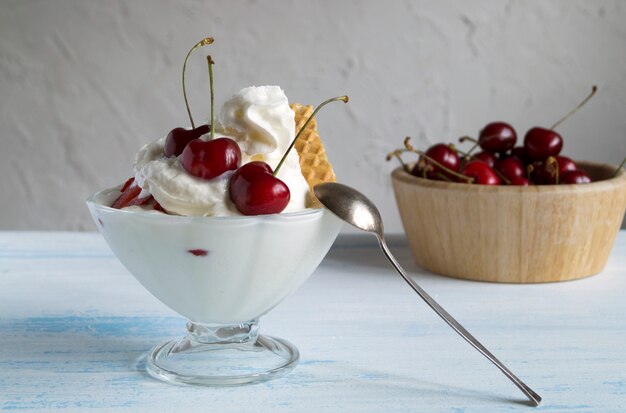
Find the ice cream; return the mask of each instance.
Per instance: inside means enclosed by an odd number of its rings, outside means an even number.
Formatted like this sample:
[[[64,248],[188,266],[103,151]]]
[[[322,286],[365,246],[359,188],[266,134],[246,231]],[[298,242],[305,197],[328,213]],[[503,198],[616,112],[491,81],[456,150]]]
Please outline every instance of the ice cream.
[[[264,154],[270,159],[280,159],[284,152],[295,136],[295,128],[294,113],[289,106],[288,100],[281,88],[277,86],[262,86],[260,87],[247,87],[238,92],[225,102],[220,111],[216,127],[217,131],[235,139],[244,153],[251,154]]]
[[[241,152],[240,166],[208,179],[201,178],[190,173],[183,159],[193,140],[177,152],[167,151],[167,136],[146,145],[138,151],[134,165],[134,176],[121,187],[110,188],[94,194],[88,202],[94,220],[118,257],[136,278],[159,299],[181,314],[196,322],[234,324],[257,318],[269,310],[305,281],[329,249],[341,226],[341,221],[323,208],[306,208],[311,186],[323,180],[335,180],[313,120],[306,122],[313,114],[313,107],[296,104],[290,107],[284,92],[278,86],[247,87],[226,101],[219,112],[212,140],[209,134],[199,135],[202,142],[215,142],[227,135]],[[283,214],[230,217],[240,214],[229,196],[229,186],[233,186],[233,176],[256,161],[265,161],[274,171],[296,135],[296,129],[304,131],[276,175],[288,186],[291,196]]]
[[[224,103],[219,113],[214,132],[216,138],[224,136],[233,139],[240,147],[242,156],[241,165],[256,160],[264,161],[275,169],[281,158],[288,148],[295,136],[295,125],[294,114],[282,89],[277,86],[247,87],[238,92]],[[141,188],[140,199],[152,196],[161,207],[171,214],[190,216],[227,216],[240,214],[230,200],[228,194],[228,183],[233,171],[227,171],[209,181],[189,174],[182,166],[180,156],[170,157],[165,156],[164,149],[166,141],[165,137],[143,146],[137,153],[134,164],[135,184]],[[289,187],[291,195],[289,203],[283,212],[291,212],[305,209],[309,192],[309,185],[301,173],[298,152],[291,151],[276,176]],[[139,206],[135,205],[128,208],[151,210],[148,206]],[[209,134],[200,137],[205,141],[209,139]]]

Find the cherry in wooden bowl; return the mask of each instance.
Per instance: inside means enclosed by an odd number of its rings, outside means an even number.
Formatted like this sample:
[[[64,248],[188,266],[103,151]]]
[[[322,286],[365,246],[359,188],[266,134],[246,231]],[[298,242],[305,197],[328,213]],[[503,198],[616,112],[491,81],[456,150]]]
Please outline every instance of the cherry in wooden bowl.
[[[535,283],[571,280],[586,277],[603,271],[626,210],[626,172],[622,169],[614,176],[615,166],[580,161],[577,165],[589,173],[594,182],[579,185],[513,186],[495,186],[473,185],[423,179],[409,174],[400,167],[392,172],[392,182],[399,210],[411,249],[418,265],[432,272],[463,279],[510,283]]]

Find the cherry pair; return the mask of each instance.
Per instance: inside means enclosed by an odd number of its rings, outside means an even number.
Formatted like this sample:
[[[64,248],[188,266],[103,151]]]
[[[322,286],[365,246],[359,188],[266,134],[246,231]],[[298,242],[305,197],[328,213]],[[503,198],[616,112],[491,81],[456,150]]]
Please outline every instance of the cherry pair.
[[[413,168],[411,172],[414,175],[424,177],[428,179],[442,180],[464,182],[485,185],[500,185],[501,179],[487,163],[481,160],[473,160],[463,163],[457,151],[453,146],[440,143],[432,146],[425,152],[417,150],[409,143],[409,138],[406,138],[404,142],[406,150],[417,153],[421,156],[420,160]],[[393,155],[399,156],[400,151],[396,151]]]
[[[597,87],[594,85],[590,94],[580,103],[566,115],[549,128],[539,127],[533,127],[525,135],[523,148],[526,156],[533,160],[542,161],[558,155],[562,149],[563,145],[563,140],[560,134],[554,130],[558,126],[588,102],[597,91]],[[501,154],[513,149],[517,139],[516,133],[512,126],[504,122],[494,122],[485,126],[480,133],[478,140],[479,145],[484,151]]]
[[[597,92],[597,87],[593,86],[590,94],[578,105],[549,129],[541,127],[533,127],[526,133],[523,146],[515,147],[517,139],[516,133],[512,126],[504,122],[494,122],[487,125],[481,130],[477,143],[484,151],[471,157],[484,160],[506,180],[514,184],[526,185],[531,181],[536,184],[543,185],[565,183],[584,183],[591,182],[591,178],[584,171],[580,171],[571,159],[559,155],[563,146],[563,138],[554,129],[584,105]],[[528,178],[524,177],[528,173]]]
[[[258,161],[248,163],[240,167],[241,157],[241,151],[238,145],[234,140],[224,137],[211,140],[203,140],[198,138],[209,131],[207,124],[197,128],[189,130],[178,128],[172,130],[166,139],[165,150],[165,156],[181,156],[180,161],[184,169],[191,175],[207,180],[213,179],[230,170],[236,170],[229,181],[229,197],[241,213],[245,215],[257,215],[279,213],[285,209],[290,199],[290,192],[288,186],[282,181],[274,176],[272,169],[267,163]]]
[[[250,162],[240,167],[241,153],[237,143],[228,138],[222,138],[206,141],[196,139],[189,142],[182,152],[181,163],[187,172],[204,179],[211,179],[229,170],[236,170],[230,179],[229,186],[229,197],[241,213],[245,215],[257,215],[279,213],[285,209],[290,200],[290,191],[287,185],[276,176],[283,163],[299,137],[310,121],[322,107],[331,102],[340,100],[344,102],[348,101],[348,96],[340,96],[321,103],[310,116],[296,135],[274,171],[267,163],[259,161]]]
[[[236,170],[229,181],[229,195],[241,213],[248,215],[266,214],[281,212],[286,206],[290,199],[289,189],[286,184],[274,177],[270,166],[262,162],[252,162],[239,168],[241,161],[241,151],[236,141],[225,137],[214,139],[213,118],[213,74],[212,67],[214,63],[211,57],[207,55],[211,93],[211,125],[195,126],[188,103],[185,85],[185,71],[188,58],[195,49],[213,43],[213,39],[208,37],[195,44],[188,53],[183,64],[183,94],[192,127],[188,129],[178,127],[170,131],[166,137],[163,152],[166,157],[180,157],[181,166],[191,175],[206,180],[210,180],[219,176],[228,171]],[[141,189],[131,177],[122,187],[119,196],[111,206],[118,209],[133,206],[141,206],[152,205],[155,210],[166,212],[151,195],[140,198]],[[210,132],[210,139],[206,140],[200,138]]]
[[[544,160],[551,156],[557,156],[563,148],[563,140],[560,134],[553,130],[540,127],[532,127],[526,134],[524,140],[524,146],[520,147],[524,151],[524,155],[534,160]],[[479,134],[478,143],[485,152],[480,153],[503,154],[511,150],[519,151],[520,149],[514,147],[517,140],[517,136],[515,131],[512,126],[504,122],[493,122],[485,126]]]

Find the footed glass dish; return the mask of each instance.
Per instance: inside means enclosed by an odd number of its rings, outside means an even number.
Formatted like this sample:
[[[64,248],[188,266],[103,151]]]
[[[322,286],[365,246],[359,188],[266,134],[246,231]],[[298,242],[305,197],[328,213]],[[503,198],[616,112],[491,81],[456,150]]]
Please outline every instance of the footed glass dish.
[[[156,346],[147,356],[147,370],[154,377],[167,382],[206,385],[234,385],[270,380],[294,368],[299,358],[298,349],[286,340],[259,334],[259,318],[281,302],[313,273],[332,245],[342,225],[341,221],[326,209],[307,209],[299,212],[258,216],[212,217],[185,217],[145,211],[112,209],[108,207],[119,194],[119,186],[93,194],[86,202],[98,228],[119,260],[146,289],[163,303],[189,320],[185,336]]]

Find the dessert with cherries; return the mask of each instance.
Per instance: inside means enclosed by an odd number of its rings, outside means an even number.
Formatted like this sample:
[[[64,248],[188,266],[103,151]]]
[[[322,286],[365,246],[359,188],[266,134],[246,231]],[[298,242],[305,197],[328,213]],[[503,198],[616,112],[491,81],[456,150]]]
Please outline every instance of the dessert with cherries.
[[[197,216],[262,215],[296,211],[318,206],[312,192],[313,186],[321,182],[335,181],[335,176],[316,129],[314,113],[329,102],[349,100],[346,95],[324,101],[314,112],[312,107],[298,104],[290,105],[284,91],[278,86],[247,87],[236,93],[222,105],[214,122],[213,109],[213,60],[209,55],[208,60],[211,88],[211,118],[210,123],[196,126],[187,105],[192,128],[176,127],[165,136],[142,147],[136,155],[133,167],[134,175],[122,185],[111,207],[131,211],[149,211],[174,215]],[[190,50],[213,42],[208,38]],[[183,93],[187,102],[183,73]]]
[[[176,127],[163,137],[142,147],[136,154],[132,176],[122,185],[95,193],[86,201],[95,223],[119,260],[148,291],[163,303],[189,320],[185,337],[157,345],[146,357],[146,369],[152,376],[167,382],[208,385],[233,385],[268,380],[293,369],[299,358],[298,349],[286,340],[259,334],[259,319],[305,282],[326,255],[343,225],[341,220],[317,204],[311,189],[317,184],[336,180],[316,128],[315,115],[320,108],[334,101],[348,101],[347,95],[329,99],[316,108],[290,103],[279,86],[247,87],[234,94],[214,114],[213,59],[207,56],[211,96],[211,114],[208,122],[196,126],[188,106],[190,128]],[[188,57],[195,50],[214,41],[207,37],[191,48],[183,65],[183,93],[186,104],[185,71]]]
[[[320,108],[334,101],[348,102],[347,95],[329,99],[315,109],[309,105],[291,104],[279,86],[251,86],[236,92],[213,113],[213,98],[209,122],[197,125],[189,112],[190,128],[176,127],[160,138],[143,146],[136,154],[132,176],[124,184],[95,193],[88,202],[94,221],[119,259],[146,288],[167,305],[192,320],[207,323],[239,323],[253,319],[267,312],[304,281],[313,272],[332,244],[342,223],[329,212],[320,207],[312,192],[314,185],[336,179],[317,130],[315,115]],[[213,96],[213,58],[207,57],[211,90]],[[209,37],[195,45],[186,56],[196,49],[214,42]],[[185,60],[183,67],[183,94],[187,103],[184,81]]]

